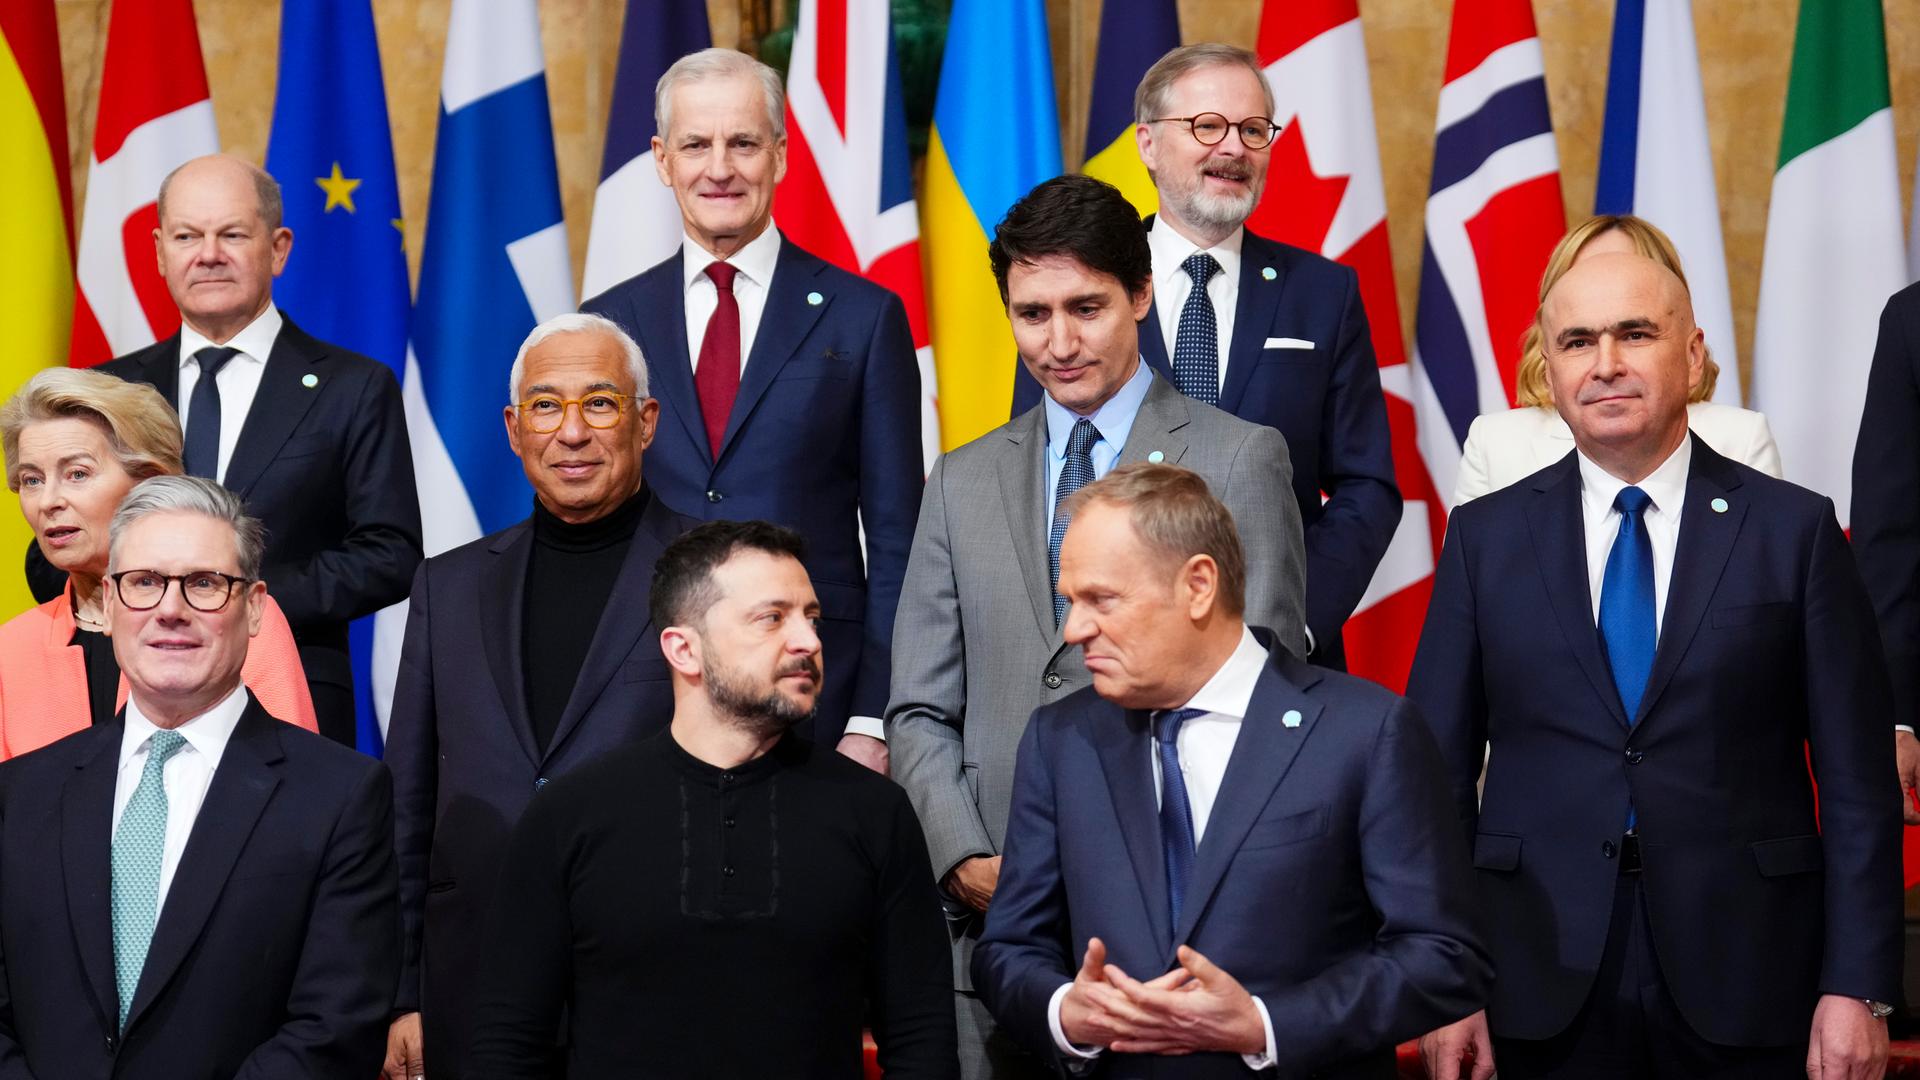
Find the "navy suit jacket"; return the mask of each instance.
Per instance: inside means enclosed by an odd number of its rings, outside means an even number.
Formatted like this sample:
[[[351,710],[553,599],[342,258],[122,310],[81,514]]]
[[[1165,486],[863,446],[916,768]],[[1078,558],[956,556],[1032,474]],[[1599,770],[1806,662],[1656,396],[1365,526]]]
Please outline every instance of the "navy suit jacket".
[[[894,293],[822,261],[783,237],[762,317],[716,461],[706,434],[688,351],[681,253],[581,305],[581,310],[610,317],[636,338],[648,360],[652,395],[662,403],[658,433],[646,456],[647,482],[669,504],[703,520],[766,519],[798,531],[807,543],[805,564],[820,602],[825,682],[810,735],[831,747],[852,715],[883,717],[889,691],[893,623],[923,488],[920,379],[904,307]]]
[[[1468,1015],[1482,1005],[1491,970],[1470,919],[1471,885],[1465,850],[1446,822],[1447,796],[1439,758],[1428,730],[1409,703],[1374,684],[1302,663],[1261,634],[1270,651],[1200,844],[1180,924],[1171,925],[1153,774],[1150,713],[1121,709],[1087,688],[1035,712],[1021,743],[1002,869],[973,963],[974,982],[998,1021],[1038,1054],[1058,1058],[1046,1019],[1049,997],[1075,975],[1091,936],[1104,940],[1110,962],[1142,980],[1171,969],[1177,944],[1188,944],[1230,973],[1265,1004],[1274,1026],[1280,1074],[1392,1078],[1395,1043]],[[1098,1075],[1110,1077],[1240,1077],[1247,1072],[1237,1053],[1169,1058],[1108,1053]]]
[[[1495,1035],[1538,1040],[1562,1032],[1588,997],[1609,929],[1619,841],[1631,801],[1643,850],[1645,903],[1663,976],[1688,1025],[1711,1042],[1741,1047],[1805,1043],[1818,993],[1898,1001],[1902,934],[1900,827],[1886,676],[1870,606],[1829,499],[1722,458],[1697,436],[1655,659],[1637,717],[1624,715],[1592,609],[1576,453],[1526,479],[1454,510],[1408,690],[1434,728],[1450,770],[1457,817],[1473,845],[1482,913],[1498,975],[1488,1015]],[[1482,800],[1474,786],[1490,745]]]
[[[674,710],[670,673],[648,612],[653,567],[668,543],[695,523],[669,510],[656,492],[649,500],[569,700],[547,748],[536,746],[526,700],[523,637],[526,580],[533,542],[530,519],[422,563],[414,579],[385,756],[393,771],[405,949],[396,1012],[422,1011],[436,1078],[463,1076],[469,1041],[478,943],[508,837],[538,787],[621,746],[666,729]]]
[[[215,772],[161,910],[124,1034],[119,1033],[110,910],[110,835],[124,719],[80,732],[0,766],[0,1078],[52,1080],[273,1080],[291,1076],[360,1080],[376,1075],[384,1055],[389,1006],[400,963],[390,775],[381,763],[275,719],[250,699]]]
[[[1293,488],[1305,528],[1307,625],[1315,637],[1312,663],[1344,669],[1343,623],[1358,605],[1399,524],[1402,504],[1396,481],[1388,419],[1377,366],[1355,272],[1319,255],[1245,232],[1233,330],[1218,407],[1242,419],[1276,428],[1287,440],[1293,467]],[[1140,351],[1148,363],[1172,382],[1169,344],[1161,337],[1157,303],[1140,325]],[[1039,403],[1039,386],[1021,368],[1016,377],[1013,416]],[[1273,337],[1311,342],[1312,348],[1266,348]]]
[[[1853,463],[1851,529],[1852,547],[1875,606],[1894,691],[1894,723],[1920,723],[1920,286],[1911,286],[1893,295],[1883,311]]]

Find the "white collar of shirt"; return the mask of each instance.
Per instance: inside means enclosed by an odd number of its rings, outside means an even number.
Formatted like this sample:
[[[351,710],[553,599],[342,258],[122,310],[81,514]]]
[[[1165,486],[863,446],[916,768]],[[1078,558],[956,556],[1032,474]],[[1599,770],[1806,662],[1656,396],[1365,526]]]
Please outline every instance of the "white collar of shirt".
[[[1157,287],[1172,284],[1176,280],[1190,284],[1191,279],[1182,266],[1193,254],[1204,251],[1212,254],[1221,267],[1222,273],[1215,275],[1237,286],[1245,229],[1237,228],[1217,245],[1205,249],[1180,234],[1157,214],[1148,234],[1152,267]]]
[[[238,349],[240,356],[260,364],[265,364],[285,320],[275,305],[271,301],[260,315],[226,343],[226,347]],[[182,370],[191,367],[198,369],[194,357],[200,350],[215,345],[183,321],[181,328],[179,365]]]
[[[1181,773],[1186,787],[1196,843],[1202,841],[1260,675],[1270,656],[1244,624],[1240,640],[1226,661],[1190,699],[1183,708],[1204,710],[1182,723],[1175,739]],[[1159,749],[1154,738],[1148,738],[1147,751],[1152,758],[1157,798],[1163,784]]]
[[[1662,464],[1635,485],[1649,496],[1650,505],[1644,516],[1652,550],[1655,591],[1656,631],[1663,625],[1665,604],[1691,465],[1692,439],[1691,432]],[[1576,447],[1591,599],[1596,625],[1607,559],[1618,534],[1621,516],[1614,504],[1619,492],[1629,484],[1607,472]]]
[[[243,683],[208,710],[172,730],[184,737],[187,745],[183,750],[189,749],[206,759],[209,773],[216,768],[246,706],[248,695]],[[125,709],[125,723],[119,761],[123,770],[137,757],[143,767],[152,736],[160,729],[144,716],[134,698],[129,696]]]
[[[724,261],[738,270],[732,289],[739,313],[740,361],[743,370],[750,360],[782,245],[779,230],[770,224],[760,234],[724,260],[718,260],[688,234],[683,238],[682,265],[686,335],[690,367],[697,373],[706,330],[718,306],[718,289],[705,271],[714,261]]]
[[[1184,707],[1203,710],[1209,714],[1245,720],[1260,674],[1267,664],[1270,655],[1249,629],[1243,625],[1241,638],[1234,651],[1209,680],[1193,696]]]
[[[1100,440],[1116,450],[1124,447],[1141,405],[1154,377],[1150,367],[1142,358],[1129,380],[1093,413],[1084,417],[1068,409],[1046,394],[1042,395],[1048,432],[1048,452],[1054,459],[1063,459],[1071,432],[1079,419],[1087,419],[1099,433]]]
[[[770,223],[760,234],[725,259],[718,259],[689,234],[683,232],[682,267],[684,289],[691,291],[697,282],[712,283],[704,271],[713,262],[725,262],[735,267],[739,275],[764,290],[769,284],[777,263],[781,242],[779,230]]]

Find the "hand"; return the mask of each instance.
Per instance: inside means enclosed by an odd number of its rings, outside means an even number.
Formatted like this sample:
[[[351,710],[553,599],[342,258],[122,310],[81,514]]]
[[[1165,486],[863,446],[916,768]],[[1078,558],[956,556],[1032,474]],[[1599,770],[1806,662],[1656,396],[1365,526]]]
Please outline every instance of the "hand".
[[[425,1075],[423,1052],[422,1020],[420,1012],[409,1012],[393,1020],[389,1030],[386,1055],[382,1070],[382,1080],[421,1080]]]
[[[1106,965],[1107,978],[1146,1019],[1134,1022],[1134,1031],[1110,1044],[1113,1051],[1127,1053],[1179,1054],[1197,1051],[1222,1051],[1252,1056],[1267,1052],[1266,1028],[1252,997],[1236,979],[1189,946],[1182,945],[1176,954],[1180,967],[1148,984],[1135,981],[1114,965]],[[1186,978],[1172,978],[1183,968]]]
[[[997,887],[997,881],[1001,866],[1001,856],[974,856],[963,861],[949,873],[944,883],[947,893],[978,912],[985,912]]]
[[[883,776],[889,775],[889,753],[886,741],[865,734],[847,733],[839,740],[836,748],[838,753]]]
[[[1809,1080],[1877,1080],[1884,1075],[1889,1055],[1889,1039],[1886,1021],[1873,1018],[1864,1001],[1828,993],[1819,998],[1813,1019],[1806,1069]]]
[[[1139,1036],[1154,1020],[1127,999],[1126,995],[1109,981],[1109,973],[1117,969],[1107,968],[1105,944],[1096,936],[1090,940],[1080,969],[1061,1002],[1060,1019],[1062,1033],[1076,1046],[1106,1048],[1123,1039]],[[1191,978],[1184,968],[1177,968],[1148,985],[1161,989],[1176,990]]]
[[[1920,825],[1920,811],[1915,808],[1915,788],[1920,785],[1920,741],[1914,734],[1898,729],[1895,733],[1897,772],[1901,787],[1901,804],[1904,823],[1909,826]]]
[[[1486,1015],[1483,1009],[1463,1019],[1422,1036],[1419,1041],[1419,1048],[1430,1080],[1487,1080],[1494,1075],[1495,1067]],[[1470,1072],[1465,1066],[1471,1064]]]

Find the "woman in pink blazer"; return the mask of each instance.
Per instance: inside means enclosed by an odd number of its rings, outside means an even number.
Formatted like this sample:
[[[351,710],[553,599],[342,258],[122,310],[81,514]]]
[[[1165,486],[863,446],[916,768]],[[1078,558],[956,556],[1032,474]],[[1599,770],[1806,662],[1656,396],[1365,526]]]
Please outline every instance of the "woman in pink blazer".
[[[4,447],[8,487],[19,495],[21,508],[47,561],[70,574],[65,593],[0,625],[0,760],[26,753],[114,716],[129,693],[104,631],[110,518],[131,488],[142,479],[181,472],[182,433],[173,410],[154,388],[91,370],[53,368],[36,374],[0,410],[0,447]],[[242,680],[270,715],[312,730],[316,728],[314,709],[292,635],[283,613],[269,596],[259,632],[249,647]]]

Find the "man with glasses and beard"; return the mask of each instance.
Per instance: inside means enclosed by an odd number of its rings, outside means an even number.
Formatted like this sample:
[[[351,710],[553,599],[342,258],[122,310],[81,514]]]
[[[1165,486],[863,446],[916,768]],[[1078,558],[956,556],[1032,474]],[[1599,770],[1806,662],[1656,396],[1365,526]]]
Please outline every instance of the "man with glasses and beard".
[[[482,960],[471,1071],[494,1080],[571,1075],[859,1077],[863,1012],[870,1017],[882,1068],[889,1078],[952,1077],[958,1072],[946,948],[927,848],[903,790],[793,730],[812,717],[823,680],[818,600],[806,572],[799,535],[766,522],[714,522],[693,529],[671,543],[655,565],[649,605],[675,693],[670,729],[557,780],[536,795],[508,844]]]

